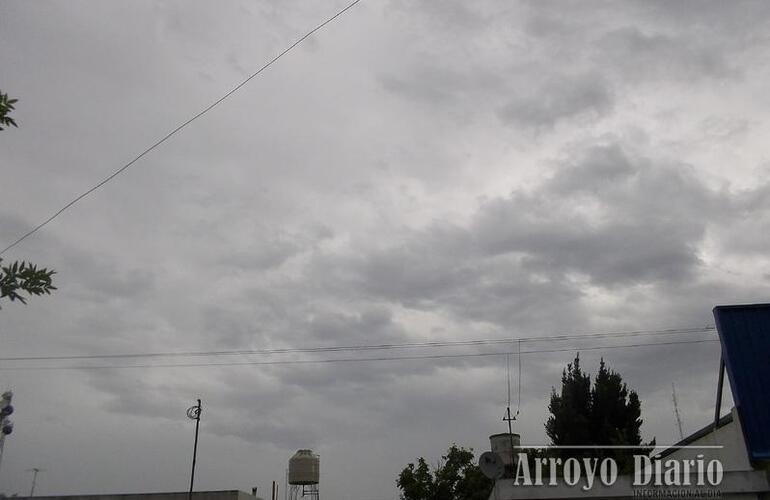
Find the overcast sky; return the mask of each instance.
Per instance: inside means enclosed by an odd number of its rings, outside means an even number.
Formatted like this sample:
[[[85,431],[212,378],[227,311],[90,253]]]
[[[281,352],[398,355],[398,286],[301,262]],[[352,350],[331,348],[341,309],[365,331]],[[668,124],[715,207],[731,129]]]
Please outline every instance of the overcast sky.
[[[770,5],[766,2],[498,2],[364,0],[189,127],[2,258],[25,259],[56,269],[57,293],[24,305],[4,303],[0,316],[1,356],[250,349],[500,338],[710,326],[715,304],[768,302],[770,230],[770,121]],[[394,499],[397,472],[420,455],[434,463],[451,443],[487,450],[489,434],[501,432],[506,398],[506,358],[495,356],[430,360],[259,366],[77,370],[11,370],[34,363],[1,363],[0,386],[15,390],[16,429],[6,442],[0,491],[28,493],[31,467],[42,467],[37,493],[54,494],[184,491],[188,484],[194,425],[183,414],[198,396],[204,400],[196,488],[270,491],[296,448],[311,448],[321,455],[321,495],[338,500]],[[0,89],[19,99],[14,116],[20,127],[0,132],[0,248],[5,246],[241,81],[304,33],[345,5],[343,1],[2,1],[0,5]],[[713,412],[719,345],[711,343],[584,351],[580,358],[592,373],[602,355],[643,399],[644,436],[666,444],[678,440],[670,387],[675,382],[686,434],[707,424]],[[525,344],[525,350],[574,349],[568,352],[522,355],[521,414],[515,425],[524,443],[542,444],[549,393],[577,349],[593,346],[716,338],[714,334]],[[290,356],[62,362],[57,365],[250,361],[516,351],[516,344],[486,347]],[[515,403],[517,366],[512,359]]]

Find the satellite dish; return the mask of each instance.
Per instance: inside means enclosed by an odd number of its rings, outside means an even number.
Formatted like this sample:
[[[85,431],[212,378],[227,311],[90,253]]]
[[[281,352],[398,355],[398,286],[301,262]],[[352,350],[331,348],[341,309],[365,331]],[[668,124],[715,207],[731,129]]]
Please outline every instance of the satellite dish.
[[[479,458],[479,466],[483,474],[490,479],[498,479],[504,474],[504,466],[498,454],[490,451],[488,452],[484,452]]]

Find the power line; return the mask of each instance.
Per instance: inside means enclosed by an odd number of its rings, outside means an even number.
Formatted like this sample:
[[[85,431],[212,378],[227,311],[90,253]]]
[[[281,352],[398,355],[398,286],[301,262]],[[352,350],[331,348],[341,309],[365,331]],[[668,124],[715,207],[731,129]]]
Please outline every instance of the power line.
[[[38,231],[56,218],[65,211],[96,190],[123,172],[153,150],[165,142],[180,131],[228,98],[274,63],[309,37],[333,21],[360,2],[362,0],[355,0],[326,20],[308,32],[284,50],[221,97],[167,134],[143,151],[137,156],[104,179],[69,202],[48,218],[7,246],[0,251],[0,256]]]
[[[194,363],[160,364],[108,365],[93,365],[59,366],[55,367],[43,366],[0,367],[0,371],[22,371],[75,370],[106,369],[162,368],[223,367],[255,365],[291,365],[314,364],[371,362],[413,360],[450,359],[498,356],[504,356],[517,353],[505,352],[486,352],[484,353],[446,354],[403,356],[354,358],[342,358],[303,360],[249,361],[239,361],[223,363]],[[676,345],[695,344],[713,342],[718,342],[718,339],[700,339],[702,340],[679,341],[617,345],[610,345],[521,351],[521,355],[578,351],[588,351]]]
[[[359,351],[451,347],[466,347],[521,343],[556,342],[570,340],[588,340],[612,338],[622,338],[644,336],[674,335],[700,333],[710,333],[716,330],[713,326],[657,330],[642,330],[579,334],[566,334],[537,337],[505,338],[449,341],[433,341],[390,344],[332,346],[297,348],[250,349],[216,351],[156,352],[71,355],[12,356],[8,357],[0,357],[0,361],[12,362],[23,361],[52,361],[102,359],[150,358],[175,357],[198,357],[248,355],[257,355]]]

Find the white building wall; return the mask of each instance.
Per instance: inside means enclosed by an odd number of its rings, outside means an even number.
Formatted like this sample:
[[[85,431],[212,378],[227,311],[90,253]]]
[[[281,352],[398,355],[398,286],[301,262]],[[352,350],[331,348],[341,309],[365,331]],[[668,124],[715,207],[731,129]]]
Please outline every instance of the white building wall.
[[[722,449],[709,449],[705,450],[689,449],[679,449],[666,456],[666,459],[674,459],[678,460],[689,459],[695,460],[699,454],[703,454],[707,460],[714,459],[720,460],[725,471],[748,471],[753,470],[749,459],[736,407],[731,410],[732,421],[699,439],[694,441],[690,445],[722,446]]]

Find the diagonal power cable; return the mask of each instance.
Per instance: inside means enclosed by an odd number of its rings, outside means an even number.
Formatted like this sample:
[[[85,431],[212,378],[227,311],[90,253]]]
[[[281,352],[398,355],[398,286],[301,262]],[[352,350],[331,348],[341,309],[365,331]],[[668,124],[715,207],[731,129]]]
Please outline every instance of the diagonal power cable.
[[[355,0],[315,27],[293,43],[221,97],[175,128],[158,140],[135,157],[98,183],[76,197],[46,219],[5,247],[0,252],[0,256],[26,239],[44,227],[74,205],[122,173],[156,148],[171,138],[190,124],[210,111],[239,90],[249,82],[309,37],[342,15],[363,0]]]

